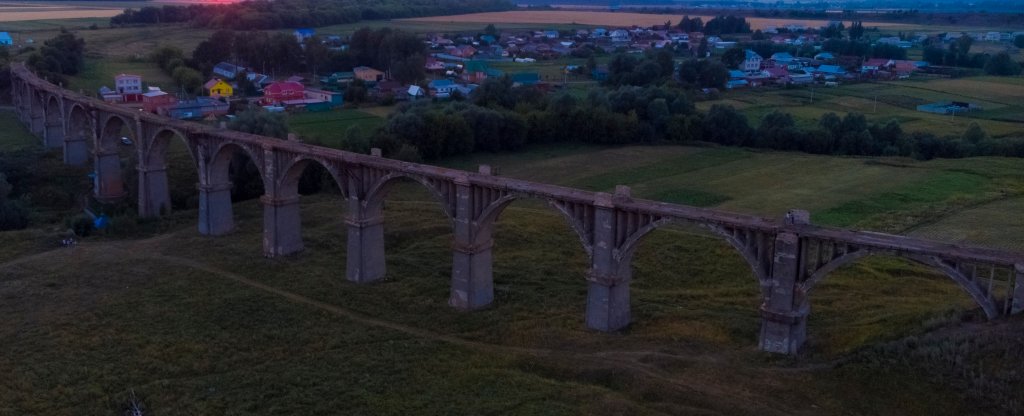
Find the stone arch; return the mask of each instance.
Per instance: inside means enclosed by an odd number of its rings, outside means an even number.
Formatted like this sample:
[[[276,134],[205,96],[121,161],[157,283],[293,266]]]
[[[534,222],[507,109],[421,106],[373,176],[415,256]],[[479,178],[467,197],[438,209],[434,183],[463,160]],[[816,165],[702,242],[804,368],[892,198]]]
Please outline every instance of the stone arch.
[[[99,124],[99,134],[96,147],[99,152],[116,152],[122,136],[121,133],[126,127],[130,134],[129,138],[136,142],[138,142],[134,128],[133,120],[128,119],[118,114],[109,113],[101,117]]]
[[[986,294],[984,290],[956,267],[937,257],[898,252],[878,251],[867,249],[861,249],[843,255],[829,262],[814,272],[809,278],[799,285],[798,289],[803,295],[805,299],[809,299],[810,292],[830,274],[836,270],[857,260],[874,255],[883,255],[901,258],[926,266],[940,272],[955,282],[985,313],[988,319],[997,318],[1000,314],[999,309],[994,299]]]
[[[36,136],[41,138],[45,132],[45,109],[46,101],[43,93],[32,88],[28,88],[27,94],[29,95],[30,115],[30,131]]]
[[[201,175],[200,180],[205,180],[207,184],[223,184],[230,183],[229,167],[231,160],[236,153],[241,152],[253,162],[259,172],[264,189],[270,189],[271,184],[267,184],[262,159],[257,152],[247,146],[232,142],[226,142],[220,144],[211,154],[206,172],[206,179]]]
[[[628,237],[624,243],[616,250],[616,258],[622,264],[629,264],[638,244],[649,234],[653,231],[669,224],[690,225],[695,224],[707,229],[728,243],[750,267],[753,275],[759,281],[761,293],[766,296],[771,278],[769,269],[765,262],[771,260],[766,258],[759,258],[757,245],[742,241],[738,235],[717,224],[697,223],[669,217],[654,221],[640,228]]]
[[[88,161],[90,149],[94,146],[95,135],[90,114],[80,103],[73,103],[67,111],[64,142],[64,162],[71,165],[83,165]]]
[[[144,156],[142,162],[149,167],[163,167],[166,163],[166,152],[172,140],[176,137],[182,141],[185,145],[193,162],[193,167],[198,166],[197,150],[194,141],[190,139],[188,135],[176,129],[164,126],[159,126],[154,133],[147,138],[147,145],[144,151]]]
[[[368,215],[375,217],[379,216],[383,208],[383,203],[391,188],[402,180],[410,180],[424,186],[440,203],[442,211],[450,221],[454,221],[455,216],[454,203],[455,194],[454,185],[449,181],[442,180],[434,181],[422,176],[400,172],[393,172],[385,175],[377,180],[366,192],[364,205]]]
[[[299,196],[298,187],[299,181],[302,174],[305,169],[312,164],[320,166],[330,174],[343,197],[348,197],[348,190],[342,173],[334,164],[319,158],[301,155],[292,159],[288,165],[282,170],[284,173],[277,181],[277,185],[276,190],[279,198],[290,198]]]
[[[57,95],[51,94],[46,99],[44,133],[44,145],[47,147],[60,147],[63,142],[65,134],[65,124],[62,99]]]

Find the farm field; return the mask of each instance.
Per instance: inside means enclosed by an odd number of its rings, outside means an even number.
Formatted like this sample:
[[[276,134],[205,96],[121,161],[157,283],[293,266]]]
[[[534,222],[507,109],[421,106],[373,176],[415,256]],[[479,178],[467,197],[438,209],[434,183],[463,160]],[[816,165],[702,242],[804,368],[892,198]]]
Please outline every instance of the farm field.
[[[361,110],[350,109],[321,112],[311,112],[291,114],[287,115],[288,124],[291,130],[298,134],[301,139],[330,147],[340,148],[350,128],[357,128],[361,137],[369,137],[377,127],[383,125],[385,119],[381,116]],[[385,109],[391,109],[391,107],[378,107]]]
[[[470,22],[484,24],[526,23],[531,24],[569,24],[599,26],[647,26],[663,24],[667,21],[678,23],[685,14],[655,14],[619,12],[573,11],[544,11],[520,10],[516,11],[479,13],[447,16],[439,16],[399,19],[401,21],[443,23],[463,23]],[[771,25],[799,24],[814,27],[825,25],[829,20],[809,19],[785,19],[746,18],[752,29],[763,29]],[[909,26],[904,24],[892,23],[871,23],[876,27],[895,30]],[[691,17],[701,17],[705,22],[715,16],[687,14]]]
[[[554,211],[531,201],[515,202],[502,216],[494,237],[496,304],[482,311],[462,314],[447,307],[451,227],[427,192],[410,183],[392,191],[385,213],[388,278],[372,286],[345,282],[345,204],[340,195],[328,192],[301,197],[304,252],[291,258],[266,259],[260,256],[262,208],[255,199],[234,204],[237,232],[218,238],[201,237],[195,229],[196,210],[176,211],[160,221],[166,232],[154,237],[142,223],[130,238],[103,235],[86,238],[76,249],[47,249],[44,229],[0,234],[0,313],[12,318],[0,321],[1,410],[15,414],[100,414],[119,409],[133,391],[151,412],[174,414],[273,412],[406,414],[495,413],[538,414],[732,414],[738,415],[895,414],[960,415],[984,402],[940,375],[918,367],[887,362],[878,343],[940,345],[953,334],[979,327],[993,334],[977,345],[994,345],[1019,330],[1020,319],[999,324],[957,323],[971,307],[967,296],[951,281],[919,267],[883,258],[861,261],[832,275],[813,293],[807,352],[798,360],[757,353],[759,287],[731,246],[690,228],[672,227],[653,232],[638,249],[632,286],[634,324],[621,334],[602,334],[583,330],[585,256],[572,231]],[[963,202],[1001,200],[999,190],[1023,193],[1022,161],[992,158],[923,162],[895,159],[841,158],[702,147],[601,147],[568,145],[536,147],[514,154],[479,154],[442,162],[467,169],[484,162],[498,167],[502,175],[605,190],[619,183],[632,185],[637,196],[684,200],[700,195],[699,204],[775,216],[789,207],[812,207],[816,222],[876,227],[879,218],[912,217]],[[909,202],[893,207],[885,202],[893,198]]]
[[[836,88],[802,87],[795,89],[764,88],[732,91],[724,94],[724,100],[699,102],[697,108],[706,109],[715,104],[729,104],[744,112],[755,126],[764,115],[776,110],[791,113],[804,127],[815,125],[823,113],[832,112],[842,115],[847,112],[863,113],[870,121],[883,122],[893,119],[900,121],[904,131],[923,131],[940,135],[961,134],[971,122],[977,122],[993,137],[1024,137],[1024,87],[1020,79],[995,77],[971,77],[973,78],[914,80],[844,85]],[[920,112],[916,110],[916,106],[937,101],[965,101],[981,105],[984,110],[957,117]]]
[[[90,2],[72,3],[47,3],[20,2],[16,3],[0,3],[0,22],[8,22],[42,20],[78,19],[85,18],[108,18],[121,13],[124,7],[98,7]]]

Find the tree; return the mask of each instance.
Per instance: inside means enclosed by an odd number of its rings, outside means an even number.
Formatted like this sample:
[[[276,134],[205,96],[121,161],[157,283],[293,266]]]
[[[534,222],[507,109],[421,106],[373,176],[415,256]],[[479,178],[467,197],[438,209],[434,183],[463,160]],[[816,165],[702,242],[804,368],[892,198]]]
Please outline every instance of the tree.
[[[324,67],[329,57],[329,50],[326,45],[322,42],[320,38],[316,36],[311,37],[306,39],[304,43],[304,53],[307,70],[313,73],[314,76]]]
[[[203,75],[194,69],[182,65],[176,68],[171,75],[176,84],[186,92],[192,94],[199,94],[204,81]]]
[[[498,29],[496,28],[494,24],[489,24],[484,28],[484,33],[487,35],[493,36],[497,36],[499,33]]]
[[[862,22],[858,21],[852,23],[848,31],[850,40],[859,40],[864,34],[865,30]]]
[[[1024,48],[1024,35],[1017,35],[1014,39],[1014,45],[1019,48]]]
[[[964,141],[974,144],[978,144],[983,140],[987,138],[987,134],[977,122],[971,122],[967,129],[964,132],[961,137]]]
[[[697,56],[701,58],[707,57],[709,53],[709,47],[708,43],[707,38],[701,38],[698,48],[697,52]]]
[[[985,72],[990,75],[1005,76],[1013,76],[1021,73],[1021,65],[1012,59],[1007,52],[1000,52],[989,59],[986,63],[984,67]]]
[[[727,50],[721,57],[721,62],[728,68],[738,68],[746,58],[745,48],[744,50],[742,47],[737,46]]]
[[[205,74],[209,74],[212,70],[214,66],[220,62],[231,60],[233,49],[234,51],[235,36],[234,32],[229,30],[220,30],[213,33],[209,39],[200,43],[193,52],[193,61],[198,68]]]
[[[279,113],[271,113],[258,108],[254,108],[239,112],[233,120],[228,124],[228,128],[232,130],[266,136],[275,137],[281,139],[286,139],[289,132],[287,121],[283,115]]]
[[[745,116],[737,111],[730,105],[715,104],[709,110],[704,119],[705,136],[706,140],[721,144],[737,146],[745,144],[749,139],[751,131]]]

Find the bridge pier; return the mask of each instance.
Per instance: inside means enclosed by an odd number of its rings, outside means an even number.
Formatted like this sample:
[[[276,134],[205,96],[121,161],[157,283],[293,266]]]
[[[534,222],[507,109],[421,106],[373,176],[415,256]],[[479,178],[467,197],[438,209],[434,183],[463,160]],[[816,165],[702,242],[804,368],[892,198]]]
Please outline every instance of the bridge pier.
[[[79,136],[69,136],[64,138],[63,145],[64,149],[63,154],[64,163],[73,166],[83,166],[88,162],[89,152],[88,145],[85,137]]]
[[[1012,297],[1011,314],[1018,314],[1024,312],[1024,264],[1015,264],[1014,270],[1015,278],[1015,283]]]
[[[264,195],[259,199],[264,206],[264,221],[263,238],[264,256],[268,257],[285,256],[297,253],[304,248],[301,236],[301,222],[299,200],[298,196],[284,199],[280,199],[270,195]]]
[[[383,219],[378,215],[368,217],[363,212],[360,201],[356,197],[352,197],[350,204],[349,216],[346,218],[347,232],[346,276],[348,280],[357,283],[367,283],[382,280],[385,276],[386,272]]]
[[[234,229],[231,195],[232,183],[228,182],[217,184],[199,184],[199,221],[198,226],[200,234],[212,236],[225,235]]]
[[[45,140],[44,136],[45,132],[45,115],[40,112],[36,112],[36,108],[33,108],[33,114],[31,115],[30,126],[30,132],[38,138],[44,139],[44,143],[45,145]]]
[[[110,152],[106,153],[96,153],[95,168],[94,190],[96,199],[109,201],[123,197],[125,194],[124,181],[121,172],[121,163],[119,154],[115,152]]]
[[[797,353],[806,339],[806,327],[809,305],[806,298],[797,290],[799,273],[800,240],[798,235],[790,233],[779,233],[775,241],[775,250],[771,272],[771,288],[761,307],[762,325],[759,344],[762,351],[792,355]]]
[[[168,183],[166,167],[154,168],[150,168],[139,166],[138,169],[139,189],[138,214],[140,218],[155,218],[160,216],[164,213],[169,213],[171,208],[170,194]]]
[[[453,226],[454,242],[449,305],[457,309],[466,311],[484,308],[492,303],[494,298],[493,281],[492,235],[493,223],[490,219],[481,219],[482,223],[476,223],[473,219],[473,188],[466,178],[459,178],[455,180],[456,199]]]
[[[628,326],[631,320],[629,285],[631,277],[630,254],[618,260],[615,254],[617,245],[615,240],[616,216],[610,194],[598,193],[594,202],[594,233],[591,260],[591,269],[588,276],[588,287],[585,323],[587,328],[605,332],[617,331]]]
[[[48,148],[59,148],[63,146],[64,133],[62,127],[62,123],[58,121],[52,121],[44,123],[44,146]]]

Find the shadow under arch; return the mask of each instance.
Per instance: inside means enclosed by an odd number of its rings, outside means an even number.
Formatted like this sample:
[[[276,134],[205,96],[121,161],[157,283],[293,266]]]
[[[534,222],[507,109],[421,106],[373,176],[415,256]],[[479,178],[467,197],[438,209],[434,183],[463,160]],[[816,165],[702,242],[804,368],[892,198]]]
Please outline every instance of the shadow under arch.
[[[97,140],[95,155],[95,194],[98,199],[109,202],[117,200],[130,193],[130,188],[136,187],[132,184],[134,178],[126,178],[123,166],[133,166],[133,161],[138,158],[134,148],[139,142],[132,122],[117,114],[107,114],[99,122],[99,136]],[[131,144],[122,141],[122,137],[128,138]]]
[[[251,149],[236,143],[228,142],[221,144],[212,151],[210,158],[199,170],[199,186],[200,190],[199,205],[199,232],[205,235],[224,235],[235,229],[235,214],[232,204],[237,201],[248,200],[264,195],[268,185],[265,180],[261,159],[258,159]]]
[[[399,184],[413,182],[420,185],[429,192],[440,205],[441,210],[450,221],[455,219],[455,192],[454,185],[445,180],[432,180],[426,177],[402,172],[391,172],[379,178],[369,186],[365,194],[363,206],[366,216],[379,216],[382,211],[384,201],[392,189]],[[353,193],[350,189],[347,194],[352,195]]]
[[[140,213],[153,217],[162,215],[174,209],[194,209],[199,205],[195,187],[199,182],[199,165],[196,144],[183,133],[173,128],[161,126],[148,137],[142,151],[142,162],[139,166],[140,172],[140,189],[144,189],[147,195],[140,199]]]
[[[85,165],[89,160],[90,154],[95,146],[95,133],[93,129],[92,122],[89,112],[79,103],[74,103],[68,111],[66,127],[66,134],[64,140],[64,159],[65,163],[76,166]]]
[[[65,134],[65,124],[63,110],[63,106],[60,97],[56,95],[49,95],[46,100],[44,134],[44,146],[50,148],[55,148],[62,147]]]

